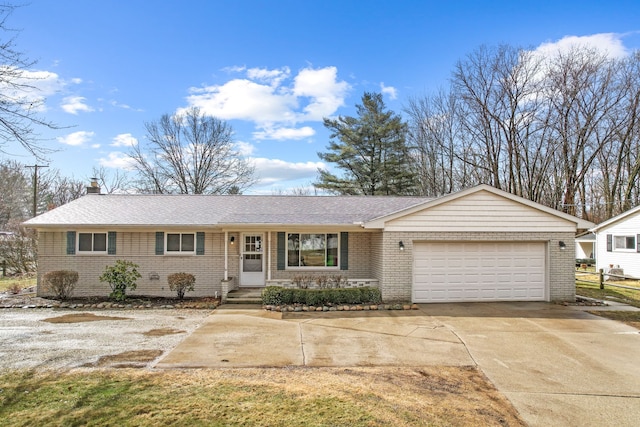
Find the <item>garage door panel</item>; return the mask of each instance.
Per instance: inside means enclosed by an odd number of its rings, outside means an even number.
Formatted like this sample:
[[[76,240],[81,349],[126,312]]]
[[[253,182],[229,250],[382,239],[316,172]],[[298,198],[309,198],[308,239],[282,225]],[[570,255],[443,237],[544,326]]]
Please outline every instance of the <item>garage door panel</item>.
[[[414,302],[477,301],[544,300],[546,293],[546,248],[543,242],[431,242],[429,243],[414,243],[414,271],[413,298]]]

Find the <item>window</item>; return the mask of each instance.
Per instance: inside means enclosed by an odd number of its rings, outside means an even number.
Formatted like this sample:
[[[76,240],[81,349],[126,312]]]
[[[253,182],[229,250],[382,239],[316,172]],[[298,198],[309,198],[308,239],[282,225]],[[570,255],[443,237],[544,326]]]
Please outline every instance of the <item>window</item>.
[[[78,253],[107,253],[107,233],[78,233]]]
[[[614,250],[631,250],[636,251],[636,239],[633,235],[631,236],[614,236]]]
[[[287,267],[338,267],[338,233],[318,234],[289,233],[287,239]]]
[[[194,233],[166,233],[166,253],[191,253],[195,252],[195,237]]]

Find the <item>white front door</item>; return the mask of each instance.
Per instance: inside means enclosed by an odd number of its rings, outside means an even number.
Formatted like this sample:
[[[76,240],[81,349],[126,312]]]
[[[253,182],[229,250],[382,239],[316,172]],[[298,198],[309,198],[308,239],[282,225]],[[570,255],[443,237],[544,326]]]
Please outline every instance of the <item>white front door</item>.
[[[263,234],[243,234],[242,239],[240,275],[240,287],[261,287],[265,286],[265,278]]]

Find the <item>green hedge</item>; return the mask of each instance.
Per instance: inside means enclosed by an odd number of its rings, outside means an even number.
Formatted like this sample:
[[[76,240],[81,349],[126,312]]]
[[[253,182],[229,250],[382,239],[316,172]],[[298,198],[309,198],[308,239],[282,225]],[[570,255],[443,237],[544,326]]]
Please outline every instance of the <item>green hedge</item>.
[[[312,289],[293,289],[274,286],[268,286],[262,292],[262,301],[264,305],[279,305],[302,304],[309,306],[319,306],[333,304],[353,304],[372,303],[377,304],[382,302],[380,289],[368,287],[348,288]]]

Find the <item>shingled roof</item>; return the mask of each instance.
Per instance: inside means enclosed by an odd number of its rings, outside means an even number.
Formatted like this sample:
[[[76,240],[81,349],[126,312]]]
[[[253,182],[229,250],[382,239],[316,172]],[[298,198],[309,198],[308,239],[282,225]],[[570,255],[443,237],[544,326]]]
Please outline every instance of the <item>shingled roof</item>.
[[[29,220],[24,224],[28,227],[41,228],[79,226],[86,227],[121,226],[126,227],[141,226],[213,226],[252,225],[353,225],[397,212],[431,200],[423,197],[367,196],[261,196],[239,195],[88,195]]]

